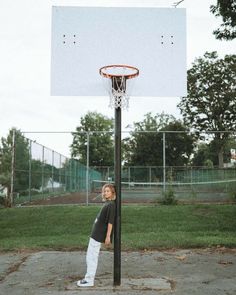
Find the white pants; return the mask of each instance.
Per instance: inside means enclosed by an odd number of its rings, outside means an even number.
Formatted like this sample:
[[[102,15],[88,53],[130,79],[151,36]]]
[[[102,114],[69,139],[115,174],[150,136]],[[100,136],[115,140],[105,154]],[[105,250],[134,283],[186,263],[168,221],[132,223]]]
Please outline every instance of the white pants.
[[[99,254],[101,246],[101,244],[102,243],[98,242],[92,238],[90,238],[86,256],[87,271],[85,276],[85,280],[93,283],[95,278],[97,267]]]

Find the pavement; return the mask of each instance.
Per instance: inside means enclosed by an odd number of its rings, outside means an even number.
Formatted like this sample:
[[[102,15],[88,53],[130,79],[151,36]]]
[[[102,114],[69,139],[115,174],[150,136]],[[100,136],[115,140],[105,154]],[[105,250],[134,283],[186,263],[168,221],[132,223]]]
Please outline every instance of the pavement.
[[[86,288],[80,288],[76,286],[76,281],[84,276],[86,269],[85,257],[86,253],[83,251],[64,252],[56,251],[40,251],[36,252],[30,251],[0,253],[0,295],[36,295],[40,294],[63,295],[73,295],[77,294],[82,295],[124,294],[129,295],[137,294],[190,295],[194,294],[201,295],[236,295],[236,249],[214,248],[216,249],[207,248],[209,249],[194,249],[174,250],[156,251],[122,252],[121,277],[121,285],[117,287],[113,287],[113,253],[110,251],[101,251],[99,259],[97,274],[94,287]]]

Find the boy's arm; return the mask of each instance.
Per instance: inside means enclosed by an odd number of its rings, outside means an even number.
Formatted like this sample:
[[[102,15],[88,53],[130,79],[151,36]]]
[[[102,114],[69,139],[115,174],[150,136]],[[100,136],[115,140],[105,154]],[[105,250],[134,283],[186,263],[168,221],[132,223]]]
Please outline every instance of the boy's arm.
[[[109,245],[111,243],[111,239],[109,238],[111,238],[111,234],[113,225],[110,223],[108,223],[107,234],[106,233],[105,245]]]

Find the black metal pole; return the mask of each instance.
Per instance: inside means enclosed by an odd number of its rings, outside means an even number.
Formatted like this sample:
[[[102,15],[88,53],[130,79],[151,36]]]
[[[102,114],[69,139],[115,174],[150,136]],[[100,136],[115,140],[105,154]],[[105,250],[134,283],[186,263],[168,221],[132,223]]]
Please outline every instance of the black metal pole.
[[[115,176],[116,198],[116,213],[114,229],[114,283],[113,281],[114,286],[119,286],[121,283],[121,108],[119,107],[115,109],[115,155],[114,166]]]

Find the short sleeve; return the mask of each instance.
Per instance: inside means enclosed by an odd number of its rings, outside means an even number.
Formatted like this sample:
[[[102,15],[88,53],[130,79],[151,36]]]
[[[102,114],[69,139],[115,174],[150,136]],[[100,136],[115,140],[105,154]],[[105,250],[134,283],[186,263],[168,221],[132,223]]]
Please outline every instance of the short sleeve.
[[[107,223],[114,224],[115,216],[115,204],[113,201],[111,204],[110,202],[108,209],[107,216],[106,220],[107,218]]]

